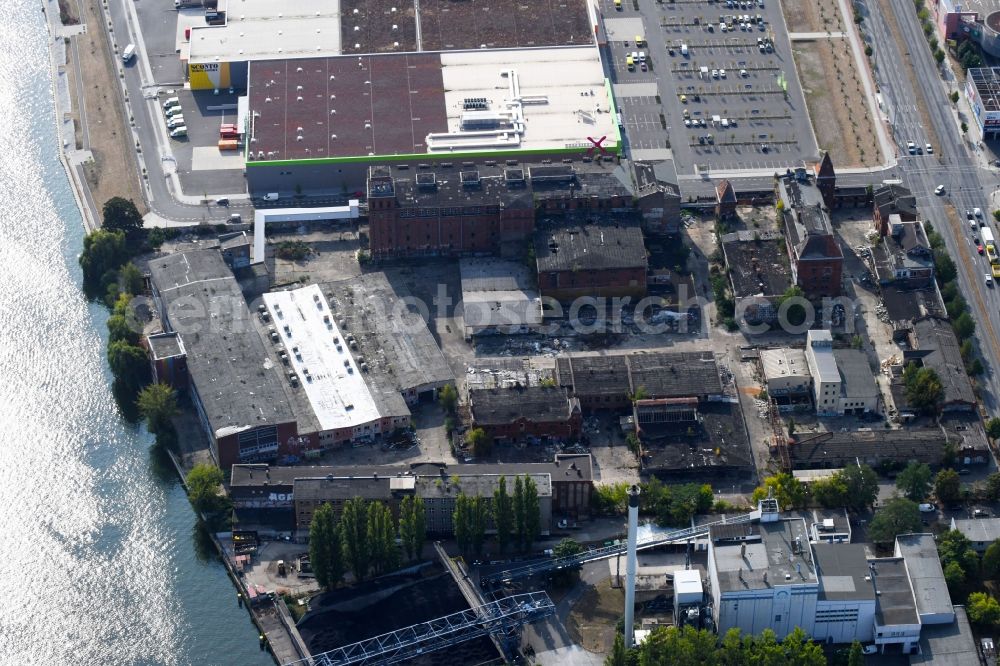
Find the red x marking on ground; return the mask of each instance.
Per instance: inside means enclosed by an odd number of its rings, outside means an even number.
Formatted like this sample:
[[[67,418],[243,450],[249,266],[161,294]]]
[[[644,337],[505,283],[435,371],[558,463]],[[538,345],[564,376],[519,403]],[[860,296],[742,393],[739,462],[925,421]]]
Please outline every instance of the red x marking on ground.
[[[599,139],[595,139],[592,137],[587,137],[589,141],[593,144],[587,151],[587,156],[593,156],[595,149],[599,149],[602,155],[608,154],[608,151],[604,148],[602,144],[607,138],[607,136],[603,136]]]

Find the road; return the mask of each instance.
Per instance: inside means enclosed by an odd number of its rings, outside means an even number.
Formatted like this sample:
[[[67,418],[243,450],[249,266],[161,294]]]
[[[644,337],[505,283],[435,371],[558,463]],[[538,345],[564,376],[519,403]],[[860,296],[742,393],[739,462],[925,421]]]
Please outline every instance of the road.
[[[153,75],[132,0],[108,0],[107,7],[120,50],[127,43],[137,44],[137,56],[124,70],[124,81],[130,103],[129,111],[134,119],[134,130],[143,152],[140,158],[148,172],[147,196],[150,209],[162,226],[185,225],[202,222],[224,223],[232,213],[240,213],[246,221],[252,217],[253,208],[249,201],[230,196],[232,206],[228,207],[200,203],[201,197],[185,197],[174,174],[177,166],[172,154],[157,96],[159,90],[178,87],[178,82],[157,83]]]
[[[985,284],[984,274],[989,271],[988,262],[976,253],[972,234],[964,220],[965,210],[980,207],[988,218],[991,210],[985,182],[995,182],[995,175],[981,168],[960,131],[955,110],[948,97],[950,90],[942,79],[942,73],[933,58],[910,0],[889,0],[904,43],[900,46],[893,40],[882,8],[876,0],[866,0],[866,28],[870,30],[878,69],[878,80],[895,138],[900,147],[900,170],[916,198],[922,214],[944,238],[947,250],[955,261],[961,291],[971,306],[977,322],[976,343],[989,370],[982,382],[982,402],[988,411],[994,412],[997,406],[998,386],[997,375],[1000,346],[994,321],[1000,310],[1000,293]],[[921,147],[929,141],[915,103],[918,94],[923,96],[934,132],[940,142],[933,155],[908,155],[905,142],[912,141]],[[945,209],[948,204],[954,206],[960,219],[950,223]],[[914,74],[919,91],[914,91],[904,68],[908,65]],[[946,194],[937,197],[933,191],[939,185],[944,185]]]

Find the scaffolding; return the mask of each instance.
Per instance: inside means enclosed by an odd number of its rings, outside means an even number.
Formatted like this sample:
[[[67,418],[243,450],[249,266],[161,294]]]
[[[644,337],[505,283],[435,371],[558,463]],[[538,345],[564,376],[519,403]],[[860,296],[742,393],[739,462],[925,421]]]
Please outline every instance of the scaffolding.
[[[485,587],[500,584],[508,584],[515,580],[556,570],[576,567],[586,563],[626,554],[627,544],[621,543],[591,550],[567,557],[540,559],[520,567],[497,572],[481,579],[481,584]],[[707,535],[711,526],[752,522],[760,517],[760,510],[730,518],[640,539],[637,544],[637,549],[642,550],[670,544],[686,542]]]
[[[526,623],[534,622],[554,614],[556,608],[545,592],[533,592],[506,597],[484,605],[380,635],[291,663],[285,666],[332,666],[393,664],[489,634],[499,634],[503,643],[519,643],[521,628]]]

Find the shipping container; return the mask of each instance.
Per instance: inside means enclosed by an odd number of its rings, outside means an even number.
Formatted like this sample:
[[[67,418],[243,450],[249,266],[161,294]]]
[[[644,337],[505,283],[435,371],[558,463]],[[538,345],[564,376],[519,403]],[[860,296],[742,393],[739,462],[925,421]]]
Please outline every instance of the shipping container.
[[[239,141],[235,139],[221,139],[218,143],[218,147],[220,151],[233,150],[238,150],[239,146]]]

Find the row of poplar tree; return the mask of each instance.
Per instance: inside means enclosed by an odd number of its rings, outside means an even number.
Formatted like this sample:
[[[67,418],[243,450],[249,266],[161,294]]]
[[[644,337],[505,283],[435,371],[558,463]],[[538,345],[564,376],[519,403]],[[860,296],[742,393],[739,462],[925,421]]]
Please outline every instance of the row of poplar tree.
[[[407,496],[400,502],[398,522],[394,520],[390,509],[380,501],[369,501],[356,497],[345,502],[339,520],[332,505],[325,503],[314,512],[310,528],[310,562],[318,583],[325,588],[333,587],[342,581],[349,571],[357,581],[391,572],[399,567],[401,552],[409,560],[420,557],[426,537],[426,517],[422,497]],[[500,478],[491,503],[481,496],[457,495],[452,520],[456,542],[464,554],[481,553],[486,531],[491,523],[496,531],[497,547],[502,554],[511,545],[521,550],[529,550],[540,534],[540,505],[537,486],[531,477],[515,477],[513,494],[509,494],[505,477]]]

